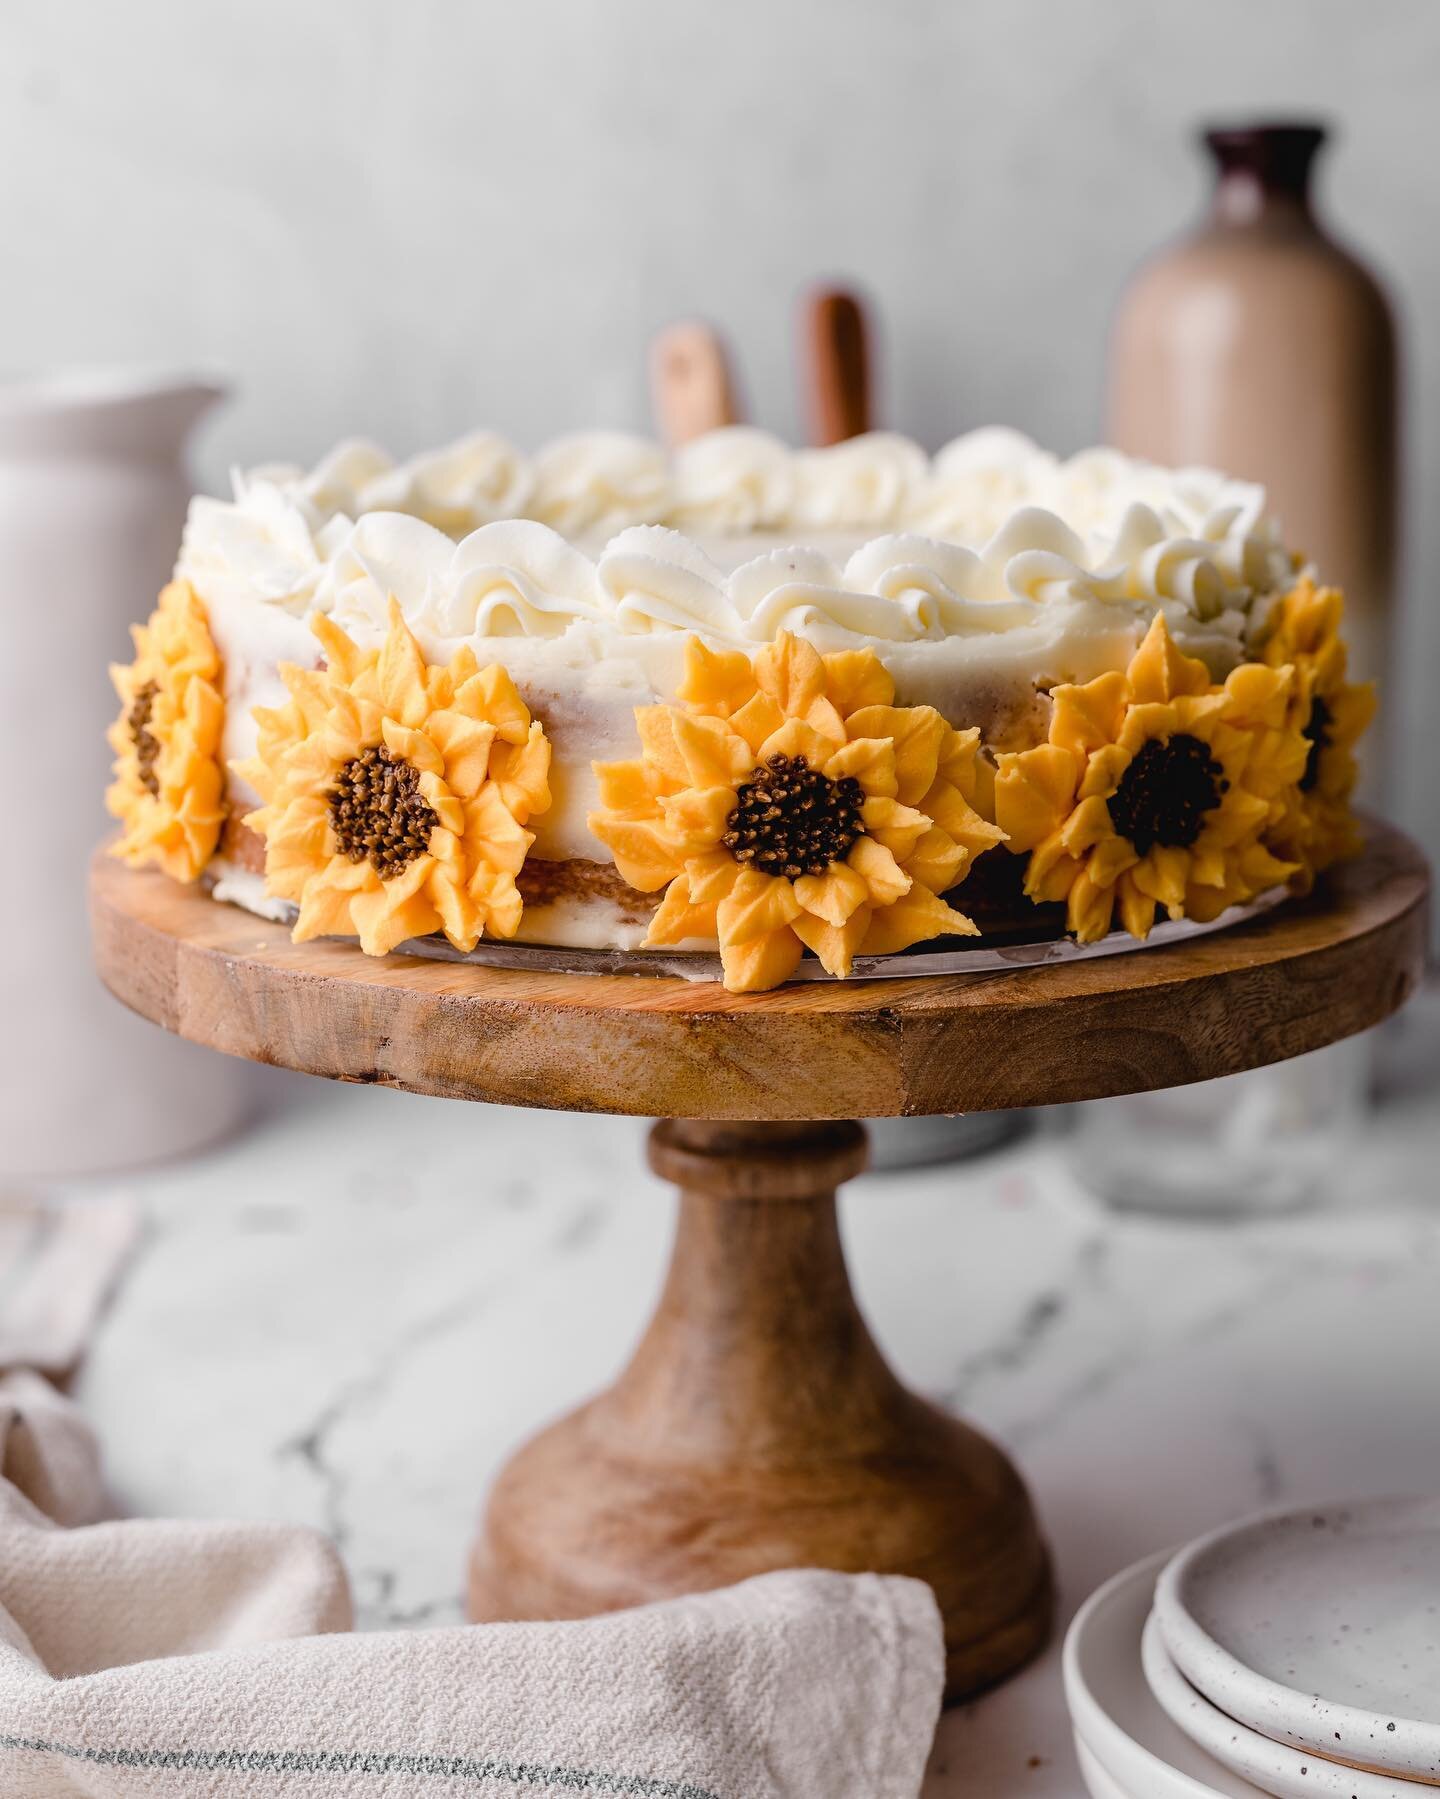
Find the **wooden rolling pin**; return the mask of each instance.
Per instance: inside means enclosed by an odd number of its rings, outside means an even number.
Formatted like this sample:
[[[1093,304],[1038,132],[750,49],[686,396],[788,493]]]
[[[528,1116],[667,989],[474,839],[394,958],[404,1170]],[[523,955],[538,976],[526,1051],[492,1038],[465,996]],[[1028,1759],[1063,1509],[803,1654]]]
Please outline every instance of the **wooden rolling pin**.
[[[665,444],[673,449],[708,431],[738,422],[740,417],[725,344],[717,329],[701,321],[687,321],[665,328],[651,342],[650,361],[652,410],[657,433]]]
[[[865,310],[857,296],[843,289],[822,287],[811,290],[802,301],[801,346],[802,397],[812,445],[825,446],[862,434],[871,428],[871,378],[870,333]]]

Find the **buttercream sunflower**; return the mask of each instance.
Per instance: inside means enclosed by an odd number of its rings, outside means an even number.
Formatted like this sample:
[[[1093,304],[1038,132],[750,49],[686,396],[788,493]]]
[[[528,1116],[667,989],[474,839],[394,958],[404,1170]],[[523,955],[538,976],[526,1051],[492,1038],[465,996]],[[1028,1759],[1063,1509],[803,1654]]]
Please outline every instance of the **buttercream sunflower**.
[[[1260,653],[1269,666],[1292,665],[1297,672],[1291,707],[1307,745],[1306,763],[1268,840],[1276,853],[1300,865],[1293,884],[1307,890],[1318,872],[1359,849],[1360,837],[1350,804],[1358,770],[1354,747],[1376,713],[1374,684],[1354,684],[1347,679],[1348,652],[1340,633],[1344,600],[1339,588],[1321,588],[1306,576],[1277,603]]]
[[[728,990],[771,989],[791,975],[807,947],[836,977],[849,974],[855,955],[891,953],[942,934],[976,934],[975,924],[941,898],[1003,834],[976,809],[985,776],[977,760],[978,730],[957,731],[931,706],[895,707],[893,681],[871,649],[822,656],[806,641],[784,633],[753,657],[689,640],[679,705],[640,706],[635,713],[642,754],[636,760],[594,764],[602,807],[589,818],[590,829],[613,851],[618,871],[635,889],[665,893],[648,931],[647,946],[718,940]]]
[[[130,665],[112,665],[110,674],[121,701],[121,713],[107,734],[115,754],[114,779],[106,794],[107,808],[121,822],[122,832],[112,852],[133,866],[155,864],[174,879],[195,881],[213,854],[224,820],[224,772],[220,754],[225,706],[220,691],[221,665],[202,604],[187,582],[168,584],[146,624],[131,627],[135,653]]]
[[[326,656],[322,668],[280,667],[290,698],[281,708],[256,708],[258,754],[236,768],[264,801],[244,822],[266,839],[266,892],[299,906],[292,935],[297,942],[323,935],[357,936],[364,952],[380,956],[410,938],[441,931],[458,950],[471,951],[483,933],[513,937],[524,909],[515,881],[534,838],[525,822],[549,806],[550,744],[502,667],[481,667],[464,646],[444,666],[430,666],[393,600],[387,635],[380,646],[363,649],[327,617],[317,616],[312,625]]]
[[[1203,662],[1181,654],[1161,613],[1125,670],[1054,689],[1047,742],[997,759],[995,813],[1013,852],[1029,852],[1024,891],[1035,902],[1066,902],[1068,927],[1080,942],[1094,941],[1110,931],[1114,917],[1137,939],[1148,935],[1160,907],[1171,917],[1206,919],[1287,879],[1296,865],[1271,853],[1261,837],[1283,815],[1286,794],[1303,773],[1307,747],[1292,714],[1293,668],[1247,662],[1216,686]]]

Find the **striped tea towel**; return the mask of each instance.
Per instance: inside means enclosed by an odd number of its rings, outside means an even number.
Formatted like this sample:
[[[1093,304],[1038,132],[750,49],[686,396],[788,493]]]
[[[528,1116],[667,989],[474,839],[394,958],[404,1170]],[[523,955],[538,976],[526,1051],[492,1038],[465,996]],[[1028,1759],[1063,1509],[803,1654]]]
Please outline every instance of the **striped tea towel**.
[[[122,1521],[66,1527],[56,1518],[94,1516],[100,1498],[98,1457],[79,1411],[35,1374],[0,1377],[0,1793],[7,1799],[495,1799],[563,1793],[648,1799],[916,1799],[938,1713],[944,1668],[940,1617],[930,1589],[915,1580],[806,1570],[771,1574],[728,1589],[577,1623],[517,1624],[353,1635],[346,1576],[330,1542],[308,1528],[192,1521]]]

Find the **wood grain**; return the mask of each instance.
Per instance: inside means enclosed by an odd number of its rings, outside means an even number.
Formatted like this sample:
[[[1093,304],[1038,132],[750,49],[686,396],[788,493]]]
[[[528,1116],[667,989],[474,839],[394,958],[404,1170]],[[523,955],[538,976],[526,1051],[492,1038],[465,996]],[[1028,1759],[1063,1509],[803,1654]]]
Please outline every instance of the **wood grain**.
[[[493,1489],[471,1566],[470,1613],[476,1619],[580,1617],[800,1565],[909,1574],[930,1582],[945,1618],[948,1696],[960,1699],[1006,1676],[1039,1649],[1052,1614],[1048,1560],[1024,1486],[1003,1453],[976,1432],[909,1393],[885,1365],[854,1302],[837,1228],[833,1189],[864,1164],[864,1134],[857,1125],[721,1125],[677,1122],[654,1127],[651,1165],[682,1188],[674,1255],[658,1309],[628,1368],[610,1390],[539,1435],[508,1464]]]
[[[1397,830],[1374,822],[1364,854],[1325,882],[1312,897],[1207,938],[1118,957],[997,973],[794,986],[738,997],[716,986],[656,976],[547,975],[394,956],[372,960],[344,941],[291,945],[287,931],[154,874],[131,872],[98,853],[92,871],[93,936],[100,975],[127,1005],[171,1030],[229,1053],[337,1078],[462,1098],[571,1110],[714,1119],[816,1119],[949,1113],[1085,1099],[1183,1084],[1295,1056],[1380,1022],[1414,990],[1425,959],[1428,874],[1422,854]]]

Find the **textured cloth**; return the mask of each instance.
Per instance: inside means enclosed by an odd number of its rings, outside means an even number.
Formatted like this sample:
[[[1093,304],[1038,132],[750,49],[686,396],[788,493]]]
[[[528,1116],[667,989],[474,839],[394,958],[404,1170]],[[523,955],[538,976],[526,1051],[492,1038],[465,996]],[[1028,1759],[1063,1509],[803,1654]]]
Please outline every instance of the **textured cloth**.
[[[140,1212],[130,1197],[116,1196],[54,1206],[28,1195],[0,1194],[0,1371],[21,1367],[58,1376],[72,1369],[85,1348],[112,1285],[139,1234]]]
[[[99,1457],[79,1410],[32,1371],[0,1374],[0,1795],[5,1799],[439,1799],[561,1792],[654,1799],[916,1799],[939,1709],[944,1666],[941,1625],[932,1592],[917,1581],[805,1571],[772,1574],[729,1589],[581,1622],[352,1634],[349,1590],[336,1550],[321,1534],[299,1527],[190,1521],[89,1522],[104,1512]]]

